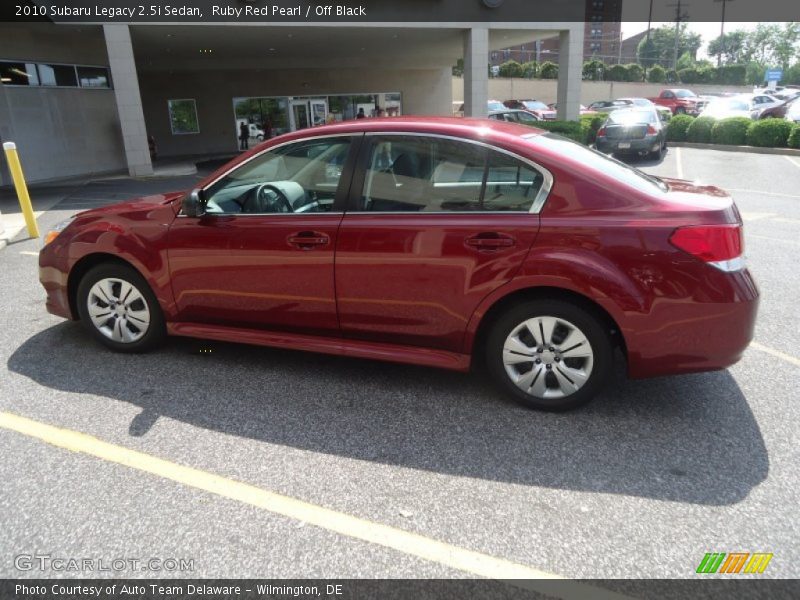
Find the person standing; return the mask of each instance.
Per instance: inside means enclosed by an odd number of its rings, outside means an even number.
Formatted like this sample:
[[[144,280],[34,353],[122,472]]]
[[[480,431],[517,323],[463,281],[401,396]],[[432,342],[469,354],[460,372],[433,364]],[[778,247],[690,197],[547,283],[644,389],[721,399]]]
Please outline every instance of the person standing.
[[[246,121],[241,121],[239,128],[240,150],[248,150],[249,134],[249,127]]]

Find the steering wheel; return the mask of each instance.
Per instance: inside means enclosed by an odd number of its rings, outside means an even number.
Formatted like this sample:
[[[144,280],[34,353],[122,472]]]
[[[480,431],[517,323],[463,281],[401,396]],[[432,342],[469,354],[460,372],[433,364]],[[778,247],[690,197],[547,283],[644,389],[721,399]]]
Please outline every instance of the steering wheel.
[[[272,213],[270,212],[286,213],[290,213],[294,212],[291,204],[288,198],[280,188],[271,184],[262,184],[256,189],[255,198],[258,205],[262,207],[274,207],[274,210],[264,210],[263,212]],[[271,198],[269,192],[273,193],[275,197]]]

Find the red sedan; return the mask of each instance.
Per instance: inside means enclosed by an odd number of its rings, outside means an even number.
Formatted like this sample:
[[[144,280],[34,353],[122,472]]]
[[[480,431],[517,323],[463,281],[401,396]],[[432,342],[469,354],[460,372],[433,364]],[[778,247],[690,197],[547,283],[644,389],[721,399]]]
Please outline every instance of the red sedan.
[[[96,340],[123,353],[149,350],[170,335],[239,342],[433,366],[465,371],[480,358],[499,387],[526,406],[554,410],[576,407],[595,396],[611,371],[615,347],[623,351],[632,378],[720,369],[737,362],[752,338],[759,293],[744,261],[741,217],[729,195],[715,187],[652,177],[569,140],[530,127],[489,120],[434,118],[402,118],[354,121],[285,135],[264,143],[215,172],[191,192],[166,193],[84,212],[49,234],[38,263],[50,313],[81,321]]]

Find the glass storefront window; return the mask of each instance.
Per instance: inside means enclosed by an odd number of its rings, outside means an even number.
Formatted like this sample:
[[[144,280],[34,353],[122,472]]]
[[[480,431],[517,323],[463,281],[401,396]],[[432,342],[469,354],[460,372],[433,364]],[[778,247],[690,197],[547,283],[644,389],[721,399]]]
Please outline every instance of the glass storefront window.
[[[110,88],[110,79],[108,69],[103,67],[90,67],[78,66],[77,69],[78,79],[81,87],[104,88]]]

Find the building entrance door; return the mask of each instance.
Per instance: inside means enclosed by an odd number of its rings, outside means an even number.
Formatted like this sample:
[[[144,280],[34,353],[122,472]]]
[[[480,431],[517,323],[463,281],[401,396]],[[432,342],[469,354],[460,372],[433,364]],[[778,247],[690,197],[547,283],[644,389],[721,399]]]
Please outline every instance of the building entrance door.
[[[327,99],[305,99],[301,100],[292,100],[290,103],[291,110],[290,114],[292,130],[299,130],[314,126],[325,124],[328,113],[328,104]]]

